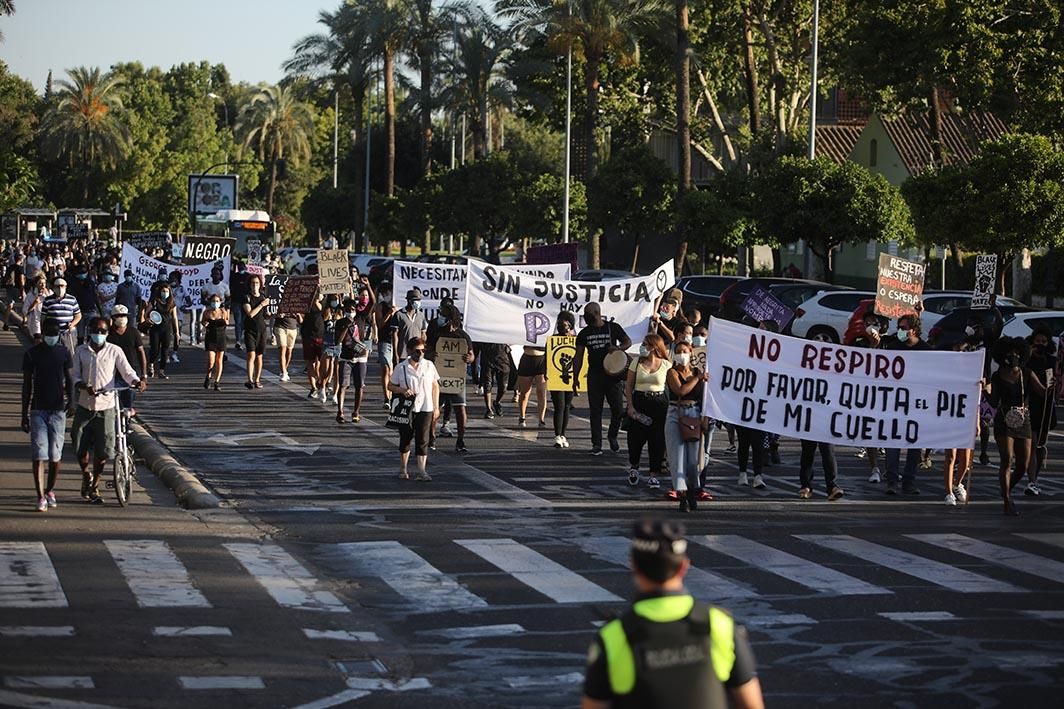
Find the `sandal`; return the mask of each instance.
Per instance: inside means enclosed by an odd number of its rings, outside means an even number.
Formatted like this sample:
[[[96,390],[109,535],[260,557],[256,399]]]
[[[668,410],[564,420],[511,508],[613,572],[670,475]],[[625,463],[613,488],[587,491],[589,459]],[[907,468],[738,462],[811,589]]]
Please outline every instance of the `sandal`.
[[[351,422],[354,423],[359,423],[361,419],[361,418],[358,414],[353,414],[351,418]]]
[[[253,386],[257,389],[262,389],[263,387],[263,383],[262,385],[261,381],[256,381]]]
[[[338,424],[345,424],[346,420],[343,414],[337,414],[336,419],[335,419]]]

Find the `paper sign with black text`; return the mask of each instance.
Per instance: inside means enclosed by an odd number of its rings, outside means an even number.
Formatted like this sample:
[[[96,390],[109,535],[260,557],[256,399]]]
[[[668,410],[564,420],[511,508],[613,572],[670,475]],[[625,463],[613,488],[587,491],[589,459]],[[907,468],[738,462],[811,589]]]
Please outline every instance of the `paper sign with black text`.
[[[546,357],[548,391],[573,391],[573,381],[576,350],[576,336],[560,335],[553,335],[547,338]],[[581,392],[586,391],[587,377],[589,362],[585,356],[579,378],[577,391]]]
[[[294,314],[302,314],[309,311],[318,288],[318,277],[313,275],[307,276],[290,276],[285,283],[278,308],[279,312]]]
[[[318,249],[318,273],[321,292],[325,294],[345,294],[350,292],[351,286],[348,253],[346,249]]]
[[[265,277],[265,286],[264,290],[269,302],[266,311],[266,317],[273,317],[277,315],[279,311],[279,306],[285,290],[285,286],[289,276],[285,274],[270,274]]]
[[[984,255],[976,256],[974,289],[970,308],[974,310],[985,310],[990,308],[994,297],[997,274],[997,255]]]
[[[132,233],[127,233],[123,235],[124,242],[129,244],[141,251],[147,252],[156,249],[168,249],[172,242],[172,235],[168,232],[136,232]]]
[[[188,293],[199,293],[206,284],[211,283],[211,271],[214,267],[214,262],[191,265],[177,265],[160,261],[151,257],[126,242],[122,250],[122,271],[129,270],[133,272],[134,282],[138,285],[142,298],[148,299],[151,287],[157,280],[160,270],[164,270],[168,273],[177,272],[182,273],[182,284]],[[223,272],[223,281],[229,278],[230,258],[222,258]]]
[[[441,300],[446,297],[451,298],[460,309],[464,308],[469,268],[466,264],[433,264],[429,263],[396,261],[393,266],[393,288],[396,303],[404,303],[407,291],[417,287],[422,294],[421,307],[429,320],[436,317]],[[555,264],[533,265],[522,264],[498,267],[514,272],[547,278],[567,280],[572,276],[569,264]]]
[[[554,328],[558,314],[564,310],[574,313],[579,322],[587,303],[600,303],[603,317],[619,323],[634,343],[641,341],[662,295],[674,281],[673,261],[669,260],[647,277],[597,282],[546,279],[507,271],[495,265],[473,262],[469,264],[469,279],[466,292],[466,329],[474,341],[512,343],[542,346]]]
[[[465,391],[467,374],[467,363],[463,360],[468,350],[468,342],[463,338],[440,337],[436,343],[436,357],[435,364],[440,377],[440,394],[460,394]]]
[[[911,261],[882,252],[880,257],[874,309],[875,313],[892,319],[917,312],[917,306],[921,304],[926,266],[922,263]]]
[[[709,382],[705,388],[703,414],[713,419],[799,439],[860,447],[952,449],[972,447],[980,408],[980,381],[983,371],[984,352],[870,350],[784,336],[713,318],[709,338]]]
[[[229,237],[224,237],[189,235],[184,238],[183,261],[187,264],[192,265],[216,261],[227,257],[231,257],[236,239]]]
[[[789,308],[767,289],[759,285],[748,294],[741,307],[742,311],[755,322],[759,324],[764,321],[775,321],[782,332],[794,316],[794,311]]]

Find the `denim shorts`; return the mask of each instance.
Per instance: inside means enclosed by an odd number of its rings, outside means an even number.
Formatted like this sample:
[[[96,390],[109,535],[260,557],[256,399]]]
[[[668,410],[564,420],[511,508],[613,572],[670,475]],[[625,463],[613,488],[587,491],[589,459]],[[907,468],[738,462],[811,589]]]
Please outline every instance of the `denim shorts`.
[[[62,411],[31,410],[30,415],[30,427],[31,445],[33,453],[33,461],[42,461],[59,462],[62,456],[65,432],[66,413]]]

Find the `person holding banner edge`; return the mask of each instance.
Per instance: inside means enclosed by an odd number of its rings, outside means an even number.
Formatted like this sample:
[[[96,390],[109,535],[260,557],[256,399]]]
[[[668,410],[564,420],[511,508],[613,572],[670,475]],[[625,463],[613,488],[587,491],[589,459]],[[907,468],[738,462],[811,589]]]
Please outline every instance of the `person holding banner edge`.
[[[898,329],[894,339],[883,344],[883,349],[905,351],[927,351],[931,349],[929,345],[921,339],[922,325],[919,316],[915,314],[902,315],[898,320]],[[920,493],[915,481],[916,472],[923,456],[922,450],[918,448],[911,448],[906,450],[906,461],[904,471],[900,477],[903,493],[907,495],[919,495]],[[886,494],[897,495],[901,449],[894,448],[886,450],[887,483]]]
[[[614,322],[605,320],[598,302],[591,302],[584,307],[584,326],[577,335],[574,372],[582,371],[586,355],[588,362],[587,387],[592,446],[591,455],[602,456],[602,417],[604,400],[609,404],[611,411],[611,420],[608,431],[608,442],[613,453],[620,450],[618,435],[624,411],[624,369],[616,373],[608,373],[603,365],[608,354],[619,351],[624,352],[631,347],[631,340],[621,326]],[[575,394],[578,390],[578,380],[574,377],[573,388]]]
[[[705,384],[708,380],[708,371],[700,371],[691,366],[693,348],[691,343],[682,340],[675,343],[671,369],[667,373],[667,383],[669,391],[669,407],[665,423],[665,434],[673,487],[679,501],[679,512],[689,512],[696,509],[702,487],[700,478],[703,438],[703,432],[708,426],[708,420],[700,416]],[[697,428],[690,428],[696,419],[698,423]]]

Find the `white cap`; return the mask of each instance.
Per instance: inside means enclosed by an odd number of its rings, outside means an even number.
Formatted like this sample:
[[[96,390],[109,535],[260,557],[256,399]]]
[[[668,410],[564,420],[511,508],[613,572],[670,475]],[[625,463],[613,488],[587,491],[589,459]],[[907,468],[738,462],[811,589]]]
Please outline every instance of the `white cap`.
[[[129,312],[127,306],[121,304],[117,304],[112,309],[112,316],[123,315],[129,316],[128,315]]]

